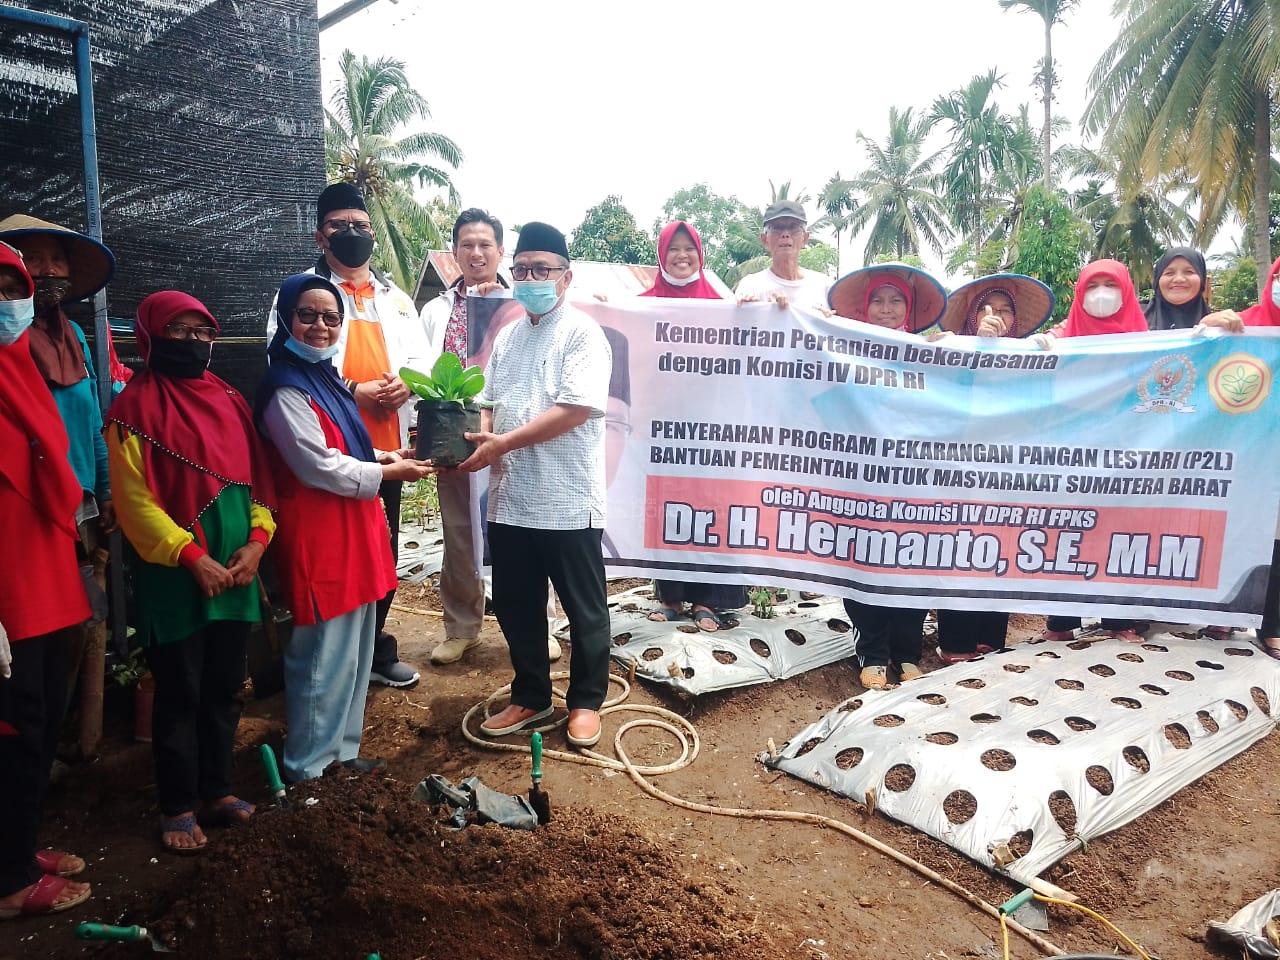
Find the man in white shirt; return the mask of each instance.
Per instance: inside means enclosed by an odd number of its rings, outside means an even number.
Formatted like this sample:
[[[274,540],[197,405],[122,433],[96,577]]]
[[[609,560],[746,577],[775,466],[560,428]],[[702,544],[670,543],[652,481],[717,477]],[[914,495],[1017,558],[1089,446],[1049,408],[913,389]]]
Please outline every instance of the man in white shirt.
[[[589,747],[598,742],[601,729],[599,711],[607,693],[610,633],[601,545],[606,503],[604,427],[612,365],[609,345],[598,324],[566,303],[565,296],[572,277],[565,235],[548,224],[534,222],[522,227],[512,269],[514,297],[527,314],[501,330],[490,354],[482,398],[482,433],[471,435],[478,449],[460,468],[471,471],[490,467],[488,530],[493,579],[493,607],[509,647],[514,672],[510,705],[481,724],[481,731],[490,737],[516,733],[552,714],[552,704],[546,611],[548,578],[562,602],[570,624],[571,653],[567,735],[572,746]]]
[[[374,229],[363,198],[355,184],[340,182],[327,186],[317,198],[317,228],[314,239],[321,254],[310,271],[331,280],[341,293],[347,323],[342,324],[334,365],[350,388],[376,449],[397,450],[406,447],[416,399],[397,375],[402,365],[421,370],[429,350],[413,300],[370,265],[374,246]],[[377,604],[375,646],[370,682],[401,688],[413,687],[421,678],[418,671],[399,661],[396,638],[384,630],[394,590]],[[388,522],[393,556],[397,556],[402,481],[385,481],[380,491]],[[270,343],[275,334],[276,312],[274,300],[267,321],[266,343]]]
[[[802,206],[793,200],[779,200],[765,210],[761,240],[771,257],[770,268],[742,277],[735,291],[739,303],[773,301],[782,309],[795,305],[831,315],[826,298],[832,281],[824,274],[801,267],[797,259],[809,240],[806,215]]]
[[[431,651],[431,661],[442,665],[460,661],[467,651],[478,644],[485,603],[484,582],[476,563],[469,473],[448,469],[437,474],[437,485],[444,538],[444,553],[439,586],[446,638]],[[503,226],[499,220],[479,208],[462,211],[452,229],[452,251],[461,273],[456,282],[424,305],[420,316],[431,351],[427,370],[444,351],[455,353],[464,364],[469,356],[467,295],[483,296],[507,284],[497,274],[503,255]]]

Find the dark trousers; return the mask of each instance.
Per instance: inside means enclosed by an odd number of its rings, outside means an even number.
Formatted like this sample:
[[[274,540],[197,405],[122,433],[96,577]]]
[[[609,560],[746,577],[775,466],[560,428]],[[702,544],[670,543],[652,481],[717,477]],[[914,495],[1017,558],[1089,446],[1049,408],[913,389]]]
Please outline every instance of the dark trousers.
[[[921,655],[923,622],[927,614],[926,610],[882,606],[846,599],[844,605],[847,615],[859,634],[856,651],[863,666],[886,666],[892,663],[918,663]]]
[[[34,861],[37,846],[37,832],[67,698],[66,669],[67,650],[81,628],[77,627],[12,643],[12,677],[0,680],[0,896],[8,896],[39,880],[41,873]]]
[[[508,644],[515,676],[512,685],[511,703],[538,711],[552,705],[552,691],[548,648],[547,585],[549,579],[569,619],[571,644],[570,679],[566,701],[569,709],[599,709],[606,697],[608,684],[610,631],[600,529],[542,530],[490,522],[488,528],[493,584],[493,609]]]
[[[1276,540],[1273,546],[1273,555],[1269,575],[1262,623],[1258,632],[1259,639],[1265,639],[1280,636],[1280,540]]]
[[[199,800],[209,802],[231,794],[231,769],[235,733],[243,706],[239,696],[246,674],[246,647],[251,625],[243,622],[217,621],[183,640],[149,646],[146,659],[156,682],[153,715],[153,753],[160,810],[167,817],[195,809]]]
[[[953,653],[976,653],[979,645],[989,646],[993,649],[1003,649],[1008,628],[1009,614],[1004,612],[984,611],[963,611],[938,609],[936,613],[938,627],[939,645],[942,650]]]
[[[725,584],[713,584],[660,580],[656,580],[656,590],[658,599],[663,603],[672,604],[687,602],[695,606],[704,606],[714,610],[736,609],[745,606],[748,600],[746,586]]]
[[[1062,632],[1078,629],[1083,625],[1079,617],[1048,616],[1046,626],[1049,631]],[[1108,619],[1105,618],[1101,620],[1102,629],[1110,631],[1135,630],[1139,625],[1137,621],[1125,619]]]
[[[376,604],[375,637],[373,660],[373,669],[390,666],[399,661],[396,637],[385,632],[385,626],[396,592],[395,587]],[[398,539],[403,481],[387,480],[381,484],[379,494],[383,504],[390,533],[390,541],[393,560],[398,563]]]

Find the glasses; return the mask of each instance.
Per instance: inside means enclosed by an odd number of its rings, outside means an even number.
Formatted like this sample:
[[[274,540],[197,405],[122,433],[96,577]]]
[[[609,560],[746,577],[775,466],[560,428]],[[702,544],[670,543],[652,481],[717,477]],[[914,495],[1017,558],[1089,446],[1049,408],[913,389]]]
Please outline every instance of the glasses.
[[[776,223],[771,223],[766,226],[766,231],[777,235],[788,234],[793,236],[805,232],[807,228],[804,224],[796,224],[788,225]]]
[[[335,219],[327,219],[324,223],[324,228],[335,233],[343,232],[349,229],[353,229],[358,232],[369,236],[373,236],[373,229],[371,221]]]
[[[192,339],[206,343],[214,342],[218,335],[217,328],[210,326],[191,327],[180,323],[170,323],[164,329],[164,334],[167,339],[181,341]]]
[[[302,323],[309,326],[321,321],[328,327],[336,328],[341,326],[343,319],[342,313],[335,311],[327,311],[323,312],[308,308],[295,308],[294,313],[295,318]]]
[[[512,278],[518,281],[527,280],[531,275],[535,280],[544,281],[548,279],[554,274],[564,273],[569,267],[555,267],[539,264],[530,267],[523,265],[517,264],[512,267]]]

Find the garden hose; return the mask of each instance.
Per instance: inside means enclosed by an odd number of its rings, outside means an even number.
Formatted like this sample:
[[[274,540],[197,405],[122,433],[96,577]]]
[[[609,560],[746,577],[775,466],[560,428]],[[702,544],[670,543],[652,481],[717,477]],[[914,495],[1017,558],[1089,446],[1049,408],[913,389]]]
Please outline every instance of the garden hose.
[[[1028,889],[1024,889],[999,907],[1002,944],[1003,960],[1011,960],[1009,937],[1009,929],[1013,922],[1009,920],[1008,915],[1032,900],[1076,910],[1102,924],[1141,960],[1153,960],[1152,956],[1104,916],[1080,904],[1042,895]],[[1114,960],[1114,955],[1091,954],[1093,955],[1072,955],[1066,960],[1095,960],[1099,958]]]

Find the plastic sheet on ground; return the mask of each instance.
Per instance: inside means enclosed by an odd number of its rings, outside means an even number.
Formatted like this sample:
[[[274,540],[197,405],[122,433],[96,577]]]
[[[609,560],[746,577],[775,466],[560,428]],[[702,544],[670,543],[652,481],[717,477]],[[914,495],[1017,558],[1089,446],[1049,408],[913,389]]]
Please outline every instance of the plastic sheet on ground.
[[[422,583],[441,570],[443,558],[443,532],[439,519],[434,519],[425,525],[410,524],[401,526],[399,533],[399,553],[396,572],[399,580],[412,583]]]
[[[1126,824],[1267,735],[1274,728],[1273,711],[1280,700],[1280,666],[1242,638],[1219,642],[1163,636],[1141,645],[1114,640],[1028,641],[1007,651],[948,668],[890,690],[853,697],[792,738],[776,757],[762,757],[768,765],[862,803],[870,798],[879,810],[1024,883],[1085,842]]]
[[[1274,890],[1253,901],[1224,922],[1209,923],[1210,938],[1221,942],[1234,943],[1248,951],[1251,955],[1268,960],[1280,959],[1280,948],[1274,940],[1266,934],[1267,928],[1270,924],[1274,935],[1276,921],[1280,916],[1280,890]]]
[[[641,587],[610,597],[612,657],[628,665],[635,663],[637,677],[692,695],[784,679],[853,656],[857,636],[846,617],[842,602],[831,598],[777,603],[773,619],[759,619],[749,606],[727,614],[740,625],[710,633],[702,632],[688,619],[670,623],[650,621],[647,614],[658,608],[650,587]]]

